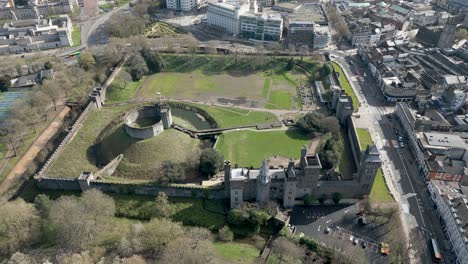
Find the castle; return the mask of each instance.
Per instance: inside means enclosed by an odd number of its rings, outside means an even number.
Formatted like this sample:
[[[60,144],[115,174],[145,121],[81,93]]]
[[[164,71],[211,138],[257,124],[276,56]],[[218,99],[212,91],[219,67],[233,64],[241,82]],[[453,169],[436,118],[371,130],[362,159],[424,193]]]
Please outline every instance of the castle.
[[[312,194],[317,198],[324,194],[330,196],[336,192],[341,194],[343,198],[357,199],[369,194],[371,190],[374,180],[382,162],[379,156],[379,152],[375,145],[370,145],[360,158],[358,169],[352,179],[346,180],[338,178],[331,180],[327,177],[321,175],[322,168],[318,154],[309,154],[305,145],[301,150],[301,156],[299,161],[289,160],[288,164],[284,167],[280,166],[276,167],[270,164],[275,162],[274,158],[268,160],[264,160],[260,169],[254,170],[243,168],[231,168],[230,162],[226,161],[224,167],[224,186],[226,195],[230,200],[230,204],[231,208],[235,208],[241,205],[245,201],[249,201],[261,203],[265,203],[271,200],[278,201],[285,207],[291,207],[295,204],[297,199],[301,199],[308,194]]]

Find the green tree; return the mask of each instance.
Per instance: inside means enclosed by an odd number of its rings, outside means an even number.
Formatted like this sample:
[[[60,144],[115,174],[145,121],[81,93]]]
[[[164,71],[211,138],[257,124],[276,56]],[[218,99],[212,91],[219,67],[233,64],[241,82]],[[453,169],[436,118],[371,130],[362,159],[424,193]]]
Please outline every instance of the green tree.
[[[205,175],[211,176],[215,174],[220,171],[223,165],[224,156],[218,151],[213,148],[209,148],[204,150],[200,156],[200,171]]]
[[[168,160],[163,162],[161,172],[162,170],[162,176],[159,181],[162,184],[166,184],[180,181],[185,179],[185,170],[183,166],[179,163],[172,161]]]
[[[87,51],[81,53],[78,59],[78,65],[82,68],[87,71],[94,67],[95,63],[95,59],[92,53]]]
[[[49,69],[53,69],[53,64],[49,61],[48,61],[44,63],[43,69],[47,69],[45,70]]]
[[[0,77],[0,92],[4,92],[9,90],[8,89],[11,87],[11,77],[9,75],[5,75]]]
[[[132,77],[133,81],[137,81],[141,79],[144,75],[148,73],[148,68],[145,61],[141,55],[137,54],[133,54],[128,60],[127,62],[127,66],[129,70],[129,72]]]
[[[329,75],[331,72],[331,67],[326,63],[324,63],[320,70],[320,74],[322,78],[322,79]]]
[[[332,198],[335,204],[339,204],[339,203],[342,198],[342,194],[337,192],[336,192],[332,194]]]
[[[286,68],[289,72],[290,71],[294,68],[295,62],[293,57],[291,57],[288,61]]]
[[[40,195],[37,195],[34,201],[34,205],[37,210],[42,218],[46,218],[48,216],[49,212],[52,202],[47,195],[43,194],[38,194]]]
[[[166,65],[166,63],[164,59],[158,52],[147,47],[144,47],[141,52],[142,55],[146,63],[149,70],[153,73],[157,73],[164,69]]]
[[[317,199],[313,194],[308,194],[304,196],[304,204],[309,206],[313,204]]]
[[[178,223],[174,223],[167,219],[162,219],[154,218],[144,226],[144,231],[141,232],[141,240],[143,251],[148,254],[152,256],[157,256],[161,254],[165,248],[170,242],[178,239],[184,237],[184,232],[182,226]]]
[[[163,218],[168,218],[174,214],[174,209],[170,202],[169,201],[167,196],[164,192],[160,192],[157,197],[155,203],[153,211],[153,215],[154,217]]]
[[[324,194],[321,195],[318,199],[319,203],[323,205],[328,198],[328,195],[324,193]]]
[[[218,232],[218,236],[221,241],[228,242],[233,241],[234,237],[234,235],[233,233],[228,226],[223,226]]]

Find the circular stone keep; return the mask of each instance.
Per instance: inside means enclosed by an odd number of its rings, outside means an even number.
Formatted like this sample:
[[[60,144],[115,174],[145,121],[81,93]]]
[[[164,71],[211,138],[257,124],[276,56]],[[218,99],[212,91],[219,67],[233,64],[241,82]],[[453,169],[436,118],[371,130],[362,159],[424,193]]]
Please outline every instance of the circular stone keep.
[[[145,139],[156,136],[160,133],[165,129],[170,128],[172,121],[170,108],[167,106],[160,107],[158,104],[153,106],[146,106],[134,109],[127,113],[124,118],[125,130],[127,134],[131,137],[139,139]]]

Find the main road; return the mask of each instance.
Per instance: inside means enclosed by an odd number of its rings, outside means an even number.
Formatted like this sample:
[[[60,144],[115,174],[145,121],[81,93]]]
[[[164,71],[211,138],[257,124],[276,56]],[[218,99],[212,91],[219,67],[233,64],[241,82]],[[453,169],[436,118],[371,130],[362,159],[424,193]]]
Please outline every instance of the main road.
[[[335,61],[342,67],[350,82],[358,98],[361,105],[357,114],[361,117],[356,120],[364,127],[368,127],[374,142],[380,151],[383,163],[382,167],[387,184],[401,210],[403,227],[411,248],[410,255],[413,263],[432,263],[431,254],[426,241],[431,237],[436,237],[441,243],[445,238],[438,222],[429,197],[426,191],[426,186],[424,182],[419,176],[418,168],[412,155],[408,148],[400,148],[396,140],[395,132],[402,130],[395,118],[389,118],[387,114],[392,114],[395,106],[385,103],[383,96],[372,77],[365,64],[355,55],[355,51],[348,52],[329,51]],[[450,263],[453,258],[450,252],[444,251],[445,262]]]

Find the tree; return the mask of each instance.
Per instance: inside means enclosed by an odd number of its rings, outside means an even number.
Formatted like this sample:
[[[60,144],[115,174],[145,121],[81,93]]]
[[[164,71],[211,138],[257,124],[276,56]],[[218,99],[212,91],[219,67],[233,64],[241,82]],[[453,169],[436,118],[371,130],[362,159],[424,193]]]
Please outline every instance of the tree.
[[[293,68],[295,64],[294,59],[292,56],[288,61],[286,68],[288,71],[291,71]]]
[[[163,192],[159,192],[155,202],[155,205],[153,211],[153,215],[154,217],[163,218],[168,218],[173,215],[174,211],[173,207],[169,201],[167,195]]]
[[[328,133],[322,136],[320,144],[319,144],[317,152],[320,158],[321,162],[323,168],[327,170],[333,168],[338,164],[342,154],[343,148],[343,143],[342,139],[340,135],[333,135],[332,133]]]
[[[148,68],[145,61],[141,55],[137,54],[133,54],[128,60],[127,62],[127,66],[132,77],[133,81],[137,81],[141,79],[144,75],[148,73]]]
[[[44,63],[43,69],[48,70],[49,69],[53,69],[53,64],[49,61],[48,61]]]
[[[326,63],[324,63],[320,70],[320,74],[322,78],[322,79],[329,75],[331,73],[331,69],[329,65]]]
[[[47,195],[43,194],[38,194],[40,195],[37,195],[34,201],[34,205],[35,207],[38,211],[41,217],[41,218],[45,218],[48,216],[52,202]]]
[[[204,150],[200,156],[200,163],[199,167],[201,172],[206,175],[213,175],[220,171],[223,165],[224,156],[218,151],[213,148],[209,148]]]
[[[181,239],[170,241],[172,242],[168,244],[161,257],[161,263],[176,264],[201,264],[220,263],[218,258],[216,260],[216,251],[213,246],[211,242],[206,240],[196,242],[189,238],[181,238]]]
[[[308,194],[304,196],[304,204],[309,206],[313,204],[317,199],[313,194]]]
[[[332,194],[332,198],[335,204],[339,204],[339,203],[342,198],[342,194],[337,192],[335,192]]]
[[[185,230],[185,234],[187,238],[194,240],[192,241],[198,242],[204,240],[210,241],[213,239],[213,235],[210,230],[206,229],[208,228],[196,227],[187,227]]]
[[[144,47],[141,53],[145,61],[148,68],[152,73],[156,73],[161,71],[161,70],[165,68],[166,62],[158,52],[147,47]]]
[[[56,260],[58,264],[94,264],[95,262],[90,255],[88,251],[83,251],[85,252],[77,253],[70,253],[68,254],[64,253],[57,256],[56,255]]]
[[[125,13],[117,12],[110,17],[105,26],[105,29],[110,36],[114,37],[123,38],[127,38],[134,35],[140,35],[144,34],[145,29],[148,22],[148,19],[144,17],[139,17],[134,15],[130,13]]]
[[[3,92],[8,91],[11,85],[11,77],[9,75],[5,75],[0,77],[0,92]]]
[[[23,75],[23,69],[21,64],[16,64],[15,68],[18,75],[21,76]]]
[[[155,218],[146,224],[143,232],[141,232],[141,239],[143,250],[146,253],[150,255],[155,256],[159,255],[170,242],[182,237],[184,234],[182,226],[178,223],[174,223],[169,220],[165,219],[159,219]]]
[[[11,257],[6,264],[38,264],[33,257],[27,254],[24,254],[20,252],[15,252]]]
[[[228,242],[233,241],[234,237],[234,235],[232,231],[230,230],[228,226],[223,226],[218,232],[218,236],[221,241]]]
[[[0,205],[0,254],[9,254],[15,252],[20,249],[23,249],[32,243],[38,238],[40,231],[40,221],[39,214],[32,204],[29,204],[20,199],[14,201],[5,203]]]
[[[297,245],[293,242],[289,240],[285,237],[277,237],[272,243],[272,248],[274,253],[278,254],[280,259],[280,263],[285,260],[286,257],[289,257],[301,259],[305,254],[305,249]],[[289,262],[289,261],[286,263],[296,263],[294,262]]]
[[[87,71],[94,67],[95,63],[96,63],[93,54],[90,52],[86,51],[81,53],[78,59],[78,65],[82,68]]]
[[[42,84],[38,87],[35,89],[38,89],[48,96],[48,97],[53,104],[54,108],[54,111],[57,111],[57,104],[59,100],[63,97],[62,92],[59,85],[53,80],[44,80]]]
[[[328,198],[328,195],[324,193],[324,194],[321,195],[318,199],[319,203],[323,205]]]
[[[119,84],[120,89],[126,89],[128,85],[132,80],[132,76],[124,69],[122,69],[119,74],[117,78],[117,81]]]
[[[159,180],[161,184],[166,184],[174,182],[177,182],[185,179],[185,171],[184,167],[180,164],[170,160],[162,162],[162,166],[161,170],[162,172],[162,176]]]

